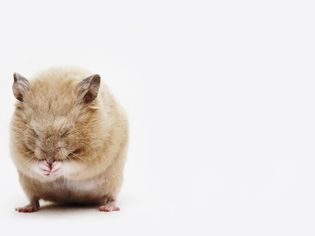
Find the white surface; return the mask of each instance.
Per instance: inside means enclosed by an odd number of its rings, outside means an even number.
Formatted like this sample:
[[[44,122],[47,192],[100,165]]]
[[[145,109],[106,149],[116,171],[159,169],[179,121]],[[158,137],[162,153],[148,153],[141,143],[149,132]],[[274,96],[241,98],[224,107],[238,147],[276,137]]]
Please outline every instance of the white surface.
[[[315,18],[313,1],[197,1],[163,1],[38,1],[1,1],[0,6],[0,107],[1,111],[0,206],[0,235],[58,235],[62,234],[81,235],[250,235],[314,235],[315,205],[314,179],[315,106],[314,79],[315,46],[314,27]],[[130,118],[131,128],[131,142],[125,180],[120,199],[121,212],[110,214],[100,213],[94,209],[53,208],[48,207],[37,213],[28,215],[15,213],[13,209],[26,203],[26,199],[18,183],[16,172],[9,156],[8,126],[14,103],[11,87],[13,71],[28,76],[50,66],[68,64],[83,66],[101,74],[114,93],[126,108]]]

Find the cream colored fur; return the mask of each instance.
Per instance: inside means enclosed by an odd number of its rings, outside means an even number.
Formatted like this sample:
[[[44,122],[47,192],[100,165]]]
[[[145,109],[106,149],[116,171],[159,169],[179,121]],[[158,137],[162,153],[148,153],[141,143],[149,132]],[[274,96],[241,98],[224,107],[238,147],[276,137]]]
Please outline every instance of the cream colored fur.
[[[15,96],[22,101],[17,101],[16,108],[12,121],[11,134],[11,153],[20,177],[20,182],[30,201],[30,205],[25,208],[20,208],[22,212],[37,210],[38,200],[43,199],[60,203],[97,203],[104,205],[115,202],[121,185],[128,141],[128,128],[126,116],[122,109],[117,103],[103,82],[95,100],[85,103],[81,100],[88,85],[79,83],[84,79],[92,75],[90,72],[75,68],[58,68],[43,72],[28,82],[22,79],[19,85],[17,81],[13,87]],[[45,174],[49,157],[54,159],[53,171],[49,175]],[[92,84],[89,88],[95,92],[97,87]],[[105,207],[106,211],[111,209]]]

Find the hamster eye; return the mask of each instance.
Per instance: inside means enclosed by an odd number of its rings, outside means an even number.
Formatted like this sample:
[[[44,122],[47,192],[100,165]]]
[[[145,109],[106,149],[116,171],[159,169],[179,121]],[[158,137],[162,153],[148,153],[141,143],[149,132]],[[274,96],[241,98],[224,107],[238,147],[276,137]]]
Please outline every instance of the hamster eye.
[[[39,137],[38,133],[33,129],[31,129],[33,135],[37,138]]]
[[[69,135],[69,131],[71,130],[65,130],[61,132],[60,133],[60,137],[63,138]]]

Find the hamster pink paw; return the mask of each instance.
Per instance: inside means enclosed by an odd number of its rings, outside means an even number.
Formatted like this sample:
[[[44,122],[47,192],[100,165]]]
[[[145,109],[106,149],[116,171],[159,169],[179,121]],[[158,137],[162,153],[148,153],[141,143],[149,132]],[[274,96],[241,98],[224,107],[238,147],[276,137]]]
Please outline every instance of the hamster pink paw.
[[[42,174],[46,176],[57,175],[60,173],[62,164],[61,163],[60,161],[55,161],[51,164],[50,164],[46,161],[43,161],[39,162],[39,167]]]
[[[30,213],[35,212],[39,210],[39,207],[31,205],[28,205],[24,207],[16,208],[15,210],[20,213]]]
[[[99,211],[105,212],[120,211],[120,208],[117,206],[116,206],[115,202],[110,202],[104,205],[99,207]]]
[[[60,161],[55,161],[52,165],[51,173],[54,174],[58,174],[60,172],[61,168],[62,165]]]
[[[39,167],[42,173],[47,176],[49,175],[51,170],[49,164],[45,161],[40,161],[39,163]]]

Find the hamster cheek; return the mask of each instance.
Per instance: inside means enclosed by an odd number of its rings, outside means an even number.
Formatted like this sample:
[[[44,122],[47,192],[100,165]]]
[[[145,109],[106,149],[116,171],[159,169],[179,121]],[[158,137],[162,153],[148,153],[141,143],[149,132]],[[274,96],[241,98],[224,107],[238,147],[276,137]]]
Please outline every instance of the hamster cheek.
[[[81,172],[84,168],[85,167],[81,164],[73,161],[69,161],[69,162],[64,163],[63,168],[63,173],[65,177],[73,177],[71,176],[76,175]]]

